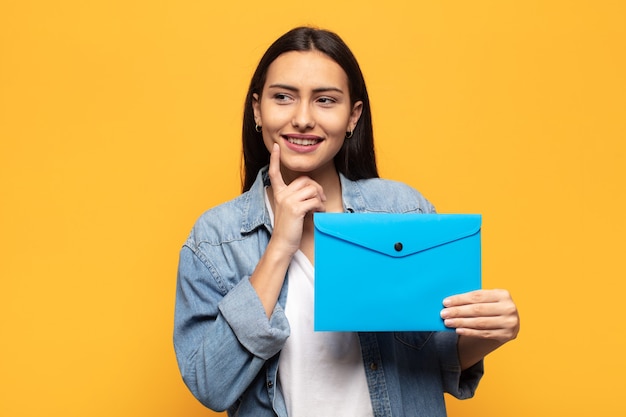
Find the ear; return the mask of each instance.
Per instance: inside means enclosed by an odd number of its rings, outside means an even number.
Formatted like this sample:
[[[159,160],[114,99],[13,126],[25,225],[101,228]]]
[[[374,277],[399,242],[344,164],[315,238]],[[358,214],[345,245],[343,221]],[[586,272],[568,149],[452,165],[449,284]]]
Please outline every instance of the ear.
[[[349,120],[348,129],[349,131],[353,131],[355,128],[359,120],[362,113],[363,107],[363,102],[361,101],[357,101],[353,105]]]
[[[259,126],[262,124],[258,123],[261,121],[260,102],[260,99],[258,94],[257,93],[253,93],[252,98],[252,105],[254,116],[255,121]]]

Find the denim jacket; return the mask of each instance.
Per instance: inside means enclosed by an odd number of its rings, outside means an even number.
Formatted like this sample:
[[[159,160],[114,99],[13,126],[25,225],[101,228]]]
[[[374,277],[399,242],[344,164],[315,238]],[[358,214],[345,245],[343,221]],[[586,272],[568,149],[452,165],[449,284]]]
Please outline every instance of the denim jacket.
[[[285,313],[288,284],[286,280],[272,315],[269,319],[249,279],[269,241],[272,229],[264,198],[264,186],[269,184],[267,167],[260,171],[251,189],[234,199],[205,212],[196,223],[180,252],[175,313],[174,345],[179,367],[184,381],[195,397],[206,406],[217,411],[227,410],[230,416],[287,416],[285,402],[278,384],[278,356],[291,331]],[[454,332],[377,332],[358,333],[373,410],[376,417],[405,416],[445,416],[444,391],[458,398],[472,397],[483,372],[482,362],[461,373],[457,351],[457,337]],[[434,207],[414,189],[401,183],[380,179],[352,181],[340,176],[345,212],[433,213]]]

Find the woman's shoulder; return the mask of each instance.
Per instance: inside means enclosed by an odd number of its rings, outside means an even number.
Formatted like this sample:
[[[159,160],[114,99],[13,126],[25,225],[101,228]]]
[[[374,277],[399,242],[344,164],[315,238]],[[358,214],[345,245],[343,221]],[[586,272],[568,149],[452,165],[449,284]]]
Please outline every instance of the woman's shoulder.
[[[380,178],[373,178],[369,179],[364,179],[352,182],[354,186],[353,195],[357,201],[360,199],[363,205],[362,210],[367,211],[396,212],[401,213],[411,212],[430,213],[436,212],[433,205],[417,190],[408,184],[395,180]]]
[[[194,224],[188,239],[188,243],[199,244],[203,242],[211,244],[218,244],[226,241],[240,239],[242,231],[250,221],[249,215],[252,209],[249,204],[252,204],[249,191],[237,196],[237,197],[210,208],[201,214]]]
[[[237,214],[242,212],[244,203],[246,199],[246,193],[243,193],[231,199],[209,208],[202,213],[198,218],[197,223],[210,223],[214,221],[221,221],[225,219],[229,219]]]

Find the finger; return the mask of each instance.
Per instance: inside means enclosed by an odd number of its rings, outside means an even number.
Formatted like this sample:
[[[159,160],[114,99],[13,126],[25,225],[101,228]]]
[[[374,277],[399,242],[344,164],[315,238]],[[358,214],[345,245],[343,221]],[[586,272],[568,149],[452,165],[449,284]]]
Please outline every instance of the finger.
[[[475,338],[490,339],[496,340],[502,343],[515,339],[517,337],[519,330],[519,326],[515,325],[499,325],[496,323],[489,323],[483,322],[481,323],[452,323],[447,327],[454,328],[457,334]]]
[[[305,176],[300,176],[289,185],[295,190],[303,191],[306,190],[308,193],[308,198],[315,198],[319,197],[322,202],[326,202],[326,197],[322,186],[318,183],[310,178]],[[303,194],[306,195],[304,191]]]
[[[513,327],[513,320],[506,317],[486,317],[464,318],[452,318],[444,320],[444,324],[448,327],[453,328],[463,328],[479,330],[491,330],[504,329]]]
[[[489,304],[476,304],[445,308],[441,312],[441,317],[445,319],[462,318],[490,317],[501,316],[502,314],[502,309],[495,304],[487,303]]]
[[[302,203],[302,209],[304,213],[305,216],[309,214],[311,214],[315,212],[324,212],[326,211],[324,203],[322,202],[317,198],[313,199],[311,199],[306,201]]]
[[[516,335],[509,331],[497,329],[495,330],[479,330],[467,328],[456,328],[455,331],[457,335],[477,339],[488,340],[492,340],[498,344],[502,344],[514,339],[515,339]]]
[[[321,212],[325,211],[324,199],[319,195],[319,189],[312,183],[298,188],[297,184],[291,183],[280,196],[275,196],[278,205],[286,212],[290,212],[297,217],[304,217],[307,213],[314,212]],[[285,192],[289,189],[289,193]]]
[[[502,316],[503,317],[517,317],[518,315],[516,306],[511,299],[495,302],[479,303],[448,307],[444,308],[441,312],[441,317],[445,319],[450,318],[490,317]]]
[[[481,303],[492,303],[511,298],[507,290],[486,290],[477,290],[461,294],[450,296],[443,300],[443,306],[448,307],[466,305]]]
[[[271,184],[275,192],[280,190],[286,187],[280,168],[280,149],[279,145],[275,143],[273,145],[270,157],[269,171],[268,171],[270,179]]]

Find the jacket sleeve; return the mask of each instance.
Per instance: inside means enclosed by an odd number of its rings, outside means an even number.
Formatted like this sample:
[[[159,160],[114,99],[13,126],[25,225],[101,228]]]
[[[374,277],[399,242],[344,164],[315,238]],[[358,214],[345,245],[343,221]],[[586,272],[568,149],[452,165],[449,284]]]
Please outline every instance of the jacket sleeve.
[[[217,270],[206,260],[201,258],[188,246],[183,246],[179,261],[175,310],[174,345],[179,368],[185,383],[196,398],[207,407],[217,411],[223,411],[234,404],[263,368],[266,361],[278,353],[283,346],[289,334],[289,326],[283,309],[278,304],[269,320],[260,301],[249,281],[249,277],[243,277],[233,288],[225,289]]]
[[[473,397],[480,381],[484,373],[484,365],[483,360],[462,372],[458,357],[457,343],[458,337],[454,332],[435,332],[434,337],[439,353],[440,367],[442,371],[442,378],[444,391],[459,399],[465,399]]]

